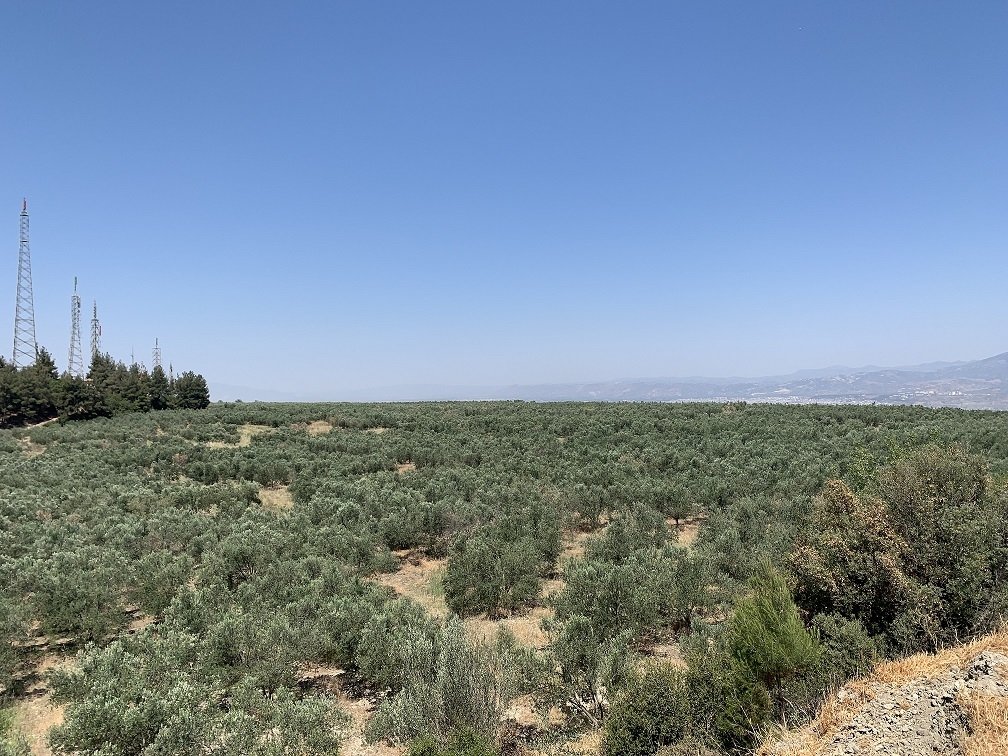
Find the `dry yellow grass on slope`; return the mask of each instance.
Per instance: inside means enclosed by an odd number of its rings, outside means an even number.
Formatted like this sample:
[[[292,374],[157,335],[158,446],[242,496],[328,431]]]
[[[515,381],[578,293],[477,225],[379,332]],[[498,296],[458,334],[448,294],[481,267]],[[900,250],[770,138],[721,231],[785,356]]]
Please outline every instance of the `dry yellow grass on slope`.
[[[799,730],[772,733],[757,751],[757,756],[822,756],[835,750],[837,745],[833,737],[873,700],[882,687],[893,689],[918,683],[922,685],[967,667],[983,652],[994,652],[1008,656],[1008,628],[967,644],[943,650],[935,654],[920,654],[898,660],[882,663],[868,676],[849,682],[824,702],[812,723]],[[970,731],[960,744],[963,756],[1005,756],[1008,752],[1008,697],[965,688],[959,690],[956,701],[967,717]]]

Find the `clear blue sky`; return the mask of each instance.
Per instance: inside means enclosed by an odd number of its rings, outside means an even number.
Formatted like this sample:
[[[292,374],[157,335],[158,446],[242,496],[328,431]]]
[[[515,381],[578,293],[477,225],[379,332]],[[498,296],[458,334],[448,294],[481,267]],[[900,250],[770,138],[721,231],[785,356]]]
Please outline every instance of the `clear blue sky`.
[[[833,364],[892,364],[985,357],[1008,348],[1008,3],[924,2],[670,3],[623,2],[81,3],[7,2],[0,56],[0,222],[7,228],[0,300],[3,332],[12,333],[20,199],[30,199],[38,340],[66,363],[71,279],[78,274],[86,312],[97,297],[109,351],[149,361],[155,335],[175,368],[194,368],[217,382],[338,396],[340,389],[399,384],[497,384],[699,374],[755,375]]]

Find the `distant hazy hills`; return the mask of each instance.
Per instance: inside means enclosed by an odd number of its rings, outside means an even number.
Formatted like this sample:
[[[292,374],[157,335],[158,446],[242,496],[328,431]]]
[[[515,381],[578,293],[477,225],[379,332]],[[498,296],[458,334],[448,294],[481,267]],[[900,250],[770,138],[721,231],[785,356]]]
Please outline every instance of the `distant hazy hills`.
[[[935,363],[899,368],[870,367],[855,369],[840,367],[800,371],[790,375],[747,379],[729,378],[648,379],[581,384],[508,387],[502,394],[516,398],[545,401],[568,400],[677,401],[705,400],[798,403],[804,402],[914,404],[971,408],[1008,408],[1008,352],[988,359],[961,363]]]
[[[702,377],[634,379],[601,382],[483,387],[444,386],[402,386],[352,392],[335,392],[331,395],[284,394],[241,387],[211,386],[213,399],[234,399],[276,401],[347,400],[352,401],[396,401],[517,399],[533,401],[737,401],[788,403],[862,403],[911,404],[973,408],[1008,409],[1008,352],[986,359],[967,362],[939,362],[896,368],[865,367],[861,368],[832,367],[799,371],[788,375],[757,378],[718,378]]]

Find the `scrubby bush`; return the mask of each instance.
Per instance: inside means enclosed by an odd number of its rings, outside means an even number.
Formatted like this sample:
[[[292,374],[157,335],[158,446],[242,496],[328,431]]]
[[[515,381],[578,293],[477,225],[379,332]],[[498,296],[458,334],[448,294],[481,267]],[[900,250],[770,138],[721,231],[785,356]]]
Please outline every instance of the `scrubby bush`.
[[[647,668],[626,685],[613,705],[605,723],[600,752],[601,756],[649,756],[662,746],[678,744],[690,733],[692,726],[691,704],[685,675],[680,669],[667,665],[654,665]]]
[[[870,637],[859,621],[847,619],[838,615],[816,615],[809,625],[810,632],[818,639],[821,652],[816,662],[805,670],[782,683],[781,703],[786,707],[785,718],[792,725],[801,723],[813,717],[828,693],[854,678],[868,674],[882,656],[878,641]]]
[[[413,741],[410,746],[409,756],[496,756],[500,752],[489,739],[468,727],[440,736],[425,735]]]
[[[945,448],[930,446],[906,454],[879,471],[865,492],[855,493],[838,481],[829,482],[818,501],[812,529],[790,559],[798,581],[796,595],[801,606],[810,613],[835,614],[860,621],[871,635],[879,635],[894,652],[905,653],[932,649],[989,628],[996,618],[992,609],[1003,585],[1006,512],[1003,494],[991,489],[987,465],[982,459],[956,446]]]
[[[528,604],[538,595],[544,570],[541,553],[533,540],[527,537],[511,542],[494,541],[484,536],[476,536],[457,540],[450,552],[443,583],[446,602],[453,611],[465,615],[484,612],[491,616],[498,616]]]
[[[394,696],[383,703],[368,725],[368,737],[372,740],[384,739],[405,744],[422,736],[449,738],[459,731],[469,730],[486,743],[496,743],[501,715],[517,688],[509,671],[503,666],[501,656],[490,646],[468,638],[463,625],[458,619],[449,619],[440,635],[434,651],[432,668],[425,669],[419,664],[413,664],[406,674],[402,686]]]

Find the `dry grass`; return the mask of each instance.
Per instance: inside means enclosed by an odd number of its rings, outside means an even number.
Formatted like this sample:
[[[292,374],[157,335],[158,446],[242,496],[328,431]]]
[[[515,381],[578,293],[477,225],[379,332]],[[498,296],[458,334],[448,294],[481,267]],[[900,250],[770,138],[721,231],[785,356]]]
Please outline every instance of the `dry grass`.
[[[331,432],[333,427],[330,422],[322,420],[316,420],[307,425],[306,430],[309,436],[317,436],[327,434]]]
[[[377,427],[373,427],[365,429],[365,433],[366,432],[378,435],[382,434],[391,429],[384,427],[379,426]]]
[[[471,638],[492,642],[501,629],[507,629],[521,644],[539,649],[545,648],[549,643],[549,638],[542,626],[542,620],[553,617],[552,608],[536,606],[522,614],[498,619],[490,619],[484,616],[474,617],[465,620],[465,626]]]
[[[210,441],[205,444],[209,448],[243,448],[251,445],[253,437],[259,435],[272,432],[273,428],[269,426],[249,424],[244,424],[238,428],[239,438],[238,443],[233,443],[221,441]]]
[[[411,461],[409,461],[402,463],[397,463],[395,467],[397,474],[404,475],[408,473],[413,472],[417,469],[415,464]]]
[[[925,679],[938,677],[953,667],[962,667],[985,650],[995,651],[1008,655],[1008,629],[1000,632],[985,636],[971,643],[965,645],[943,650],[935,654],[920,654],[903,659],[880,664],[870,677],[871,681],[892,684],[899,684],[915,679]]]
[[[1008,753],[1008,701],[1003,697],[978,694],[959,697],[958,702],[969,718],[972,732],[962,743],[964,756],[1003,756]]]
[[[943,650],[935,654],[921,654],[881,664],[868,676],[849,682],[824,702],[812,723],[801,730],[772,734],[756,752],[757,756],[820,756],[830,744],[835,733],[854,718],[864,705],[875,698],[873,687],[879,684],[893,686],[908,684],[913,681],[938,678],[954,667],[962,668],[983,651],[994,651],[1008,655],[1008,630],[1002,630],[965,645]],[[974,695],[962,700],[974,733],[963,746],[967,756],[1003,756],[1008,753],[1008,699]]]
[[[571,560],[583,558],[587,541],[594,536],[603,534],[607,526],[605,526],[593,531],[580,531],[568,532],[564,534],[561,548],[561,552],[558,558],[558,567],[562,570],[565,564]]]
[[[73,663],[72,659],[50,654],[43,658],[37,669],[37,674],[43,679],[43,683],[27,691],[25,696],[15,701],[12,707],[13,717],[13,729],[25,737],[33,756],[53,756],[47,742],[49,733],[52,728],[63,723],[64,715],[63,706],[55,706],[51,703],[50,692],[44,681],[47,674],[57,669],[65,669]]]
[[[575,739],[565,744],[570,753],[579,756],[593,756],[599,753],[601,744],[602,734],[601,729],[593,729],[582,734]]]
[[[29,459],[37,457],[43,454],[46,450],[46,446],[32,441],[31,438],[26,436],[18,440],[22,447],[22,454]]]
[[[423,606],[430,615],[437,617],[445,617],[448,613],[441,584],[447,560],[411,556],[404,560],[400,569],[393,573],[382,573],[375,576],[374,580],[380,584],[389,587],[398,594],[412,599]]]
[[[260,488],[258,495],[259,500],[265,509],[277,513],[285,512],[290,510],[294,506],[294,502],[287,486],[275,486],[267,488]]]

